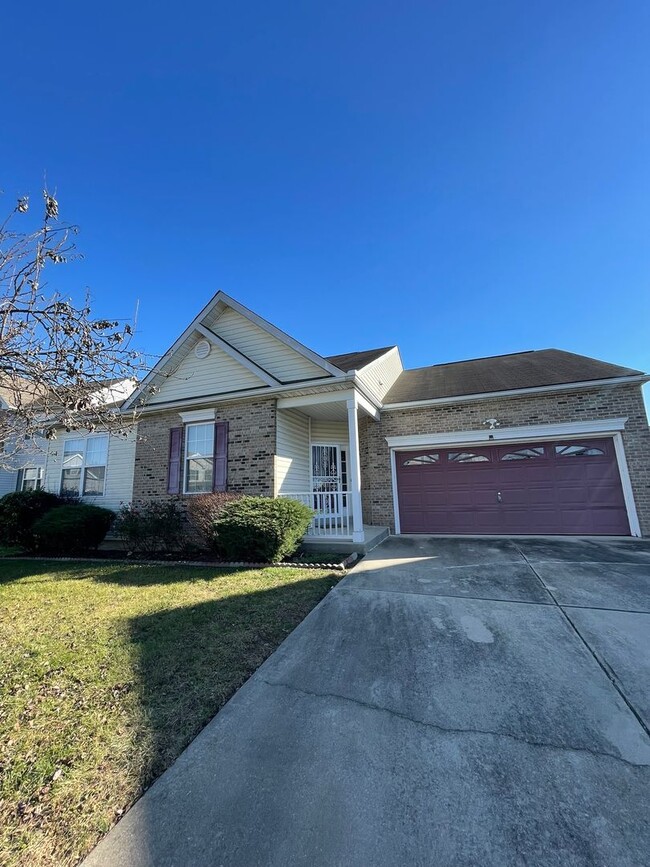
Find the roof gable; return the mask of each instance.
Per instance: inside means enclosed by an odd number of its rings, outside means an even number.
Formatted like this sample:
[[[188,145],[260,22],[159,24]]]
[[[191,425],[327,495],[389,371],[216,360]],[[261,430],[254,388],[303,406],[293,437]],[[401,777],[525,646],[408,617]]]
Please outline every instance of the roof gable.
[[[158,388],[148,401],[148,405],[152,405],[222,393],[228,393],[268,386],[259,376],[244,366],[218,346],[212,345],[207,356],[199,358],[195,355],[195,347],[204,339],[199,332],[188,338],[181,353],[176,354],[175,366],[167,372]]]
[[[224,293],[219,291],[195,318],[150,372],[124,405],[125,410],[139,404],[160,404],[171,400],[190,399],[195,396],[216,395],[257,388],[269,388],[275,385],[341,376],[342,371]],[[202,366],[192,352],[200,339],[209,341],[211,349]]]

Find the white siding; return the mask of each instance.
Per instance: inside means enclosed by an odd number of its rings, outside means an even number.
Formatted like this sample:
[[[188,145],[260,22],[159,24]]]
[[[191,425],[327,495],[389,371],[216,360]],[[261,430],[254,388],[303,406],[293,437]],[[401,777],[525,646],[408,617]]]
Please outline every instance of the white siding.
[[[2,469],[0,472],[0,498],[6,494],[16,490],[17,478],[17,471],[10,471]]]
[[[124,503],[128,503],[132,500],[136,441],[136,430],[131,430],[126,438],[115,435],[109,436],[104,496],[83,497],[84,502],[116,510]],[[48,450],[44,486],[48,490],[58,493],[60,489],[61,475],[61,464],[64,442],[68,439],[84,438],[89,435],[78,432],[60,435],[56,440],[50,441]]]
[[[296,410],[277,410],[277,434],[275,468],[276,488],[276,494],[305,492],[310,490],[310,459],[309,418]]]
[[[311,429],[311,442],[318,443],[328,443],[345,445],[349,444],[348,426],[346,421],[329,421],[313,419]]]
[[[394,347],[387,353],[360,370],[358,376],[361,382],[368,387],[372,394],[380,400],[385,396],[402,371],[403,367],[398,348]]]
[[[36,468],[45,466],[47,445],[45,439],[37,438],[35,441],[35,446],[33,450],[18,451],[13,453],[13,446],[9,445],[7,450],[9,454],[5,456],[6,462],[17,469],[0,469],[0,497],[8,493],[15,491],[18,479],[18,470],[24,468]]]
[[[288,382],[327,376],[327,372],[320,367],[229,307],[215,320],[205,324],[221,337],[281,382]]]
[[[151,405],[164,402],[256,388],[267,384],[221,349],[213,345],[209,355],[204,359],[197,359],[193,350],[200,337],[189,338],[187,353],[174,372],[167,378],[161,378],[158,382],[160,390],[147,401]]]

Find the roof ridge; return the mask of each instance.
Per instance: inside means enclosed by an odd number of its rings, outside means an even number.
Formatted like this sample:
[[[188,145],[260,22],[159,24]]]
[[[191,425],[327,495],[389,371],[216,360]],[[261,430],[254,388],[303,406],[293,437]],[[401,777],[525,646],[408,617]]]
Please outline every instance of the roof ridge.
[[[541,350],[538,349],[534,350],[525,350],[516,352],[471,358],[447,362],[439,362],[435,364],[422,366],[414,368],[405,368],[405,372],[410,371],[422,370],[437,367],[449,366],[493,359],[524,355],[550,351],[563,351],[561,350],[545,349]]]

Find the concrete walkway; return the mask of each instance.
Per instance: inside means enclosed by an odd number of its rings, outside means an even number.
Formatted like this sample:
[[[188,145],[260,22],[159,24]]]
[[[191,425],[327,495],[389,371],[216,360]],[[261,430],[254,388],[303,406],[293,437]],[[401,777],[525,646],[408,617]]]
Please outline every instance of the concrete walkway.
[[[650,543],[631,541],[465,540],[397,537],[378,547],[308,616],[86,860],[87,867],[145,867],[229,865],[391,865],[641,865],[650,863],[649,793],[650,789]]]

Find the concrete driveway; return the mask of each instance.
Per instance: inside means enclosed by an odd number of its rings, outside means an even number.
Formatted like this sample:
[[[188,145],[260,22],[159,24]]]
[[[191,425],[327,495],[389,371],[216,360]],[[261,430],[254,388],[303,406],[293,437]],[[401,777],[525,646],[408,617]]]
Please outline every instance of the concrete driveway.
[[[87,865],[194,865],[311,865],[635,865],[650,864],[649,786],[650,782],[650,543],[633,541],[471,540],[397,537],[378,547],[315,609],[87,859]]]

